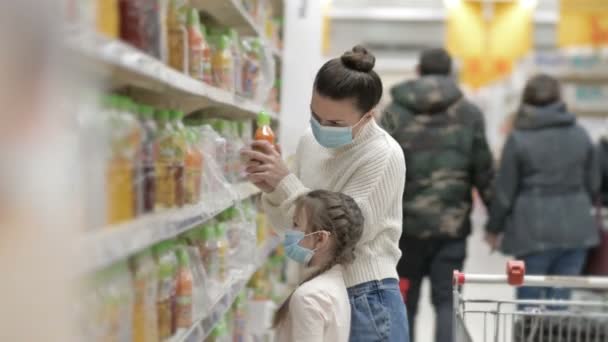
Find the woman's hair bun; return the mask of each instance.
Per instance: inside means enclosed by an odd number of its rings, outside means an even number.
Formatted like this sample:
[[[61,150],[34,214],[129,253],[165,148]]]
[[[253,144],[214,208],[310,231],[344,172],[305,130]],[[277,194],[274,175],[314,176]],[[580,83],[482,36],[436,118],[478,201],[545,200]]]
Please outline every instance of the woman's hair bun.
[[[357,45],[350,51],[345,52],[341,57],[342,63],[349,69],[361,72],[370,72],[374,68],[375,62],[375,56],[367,51],[363,46]]]

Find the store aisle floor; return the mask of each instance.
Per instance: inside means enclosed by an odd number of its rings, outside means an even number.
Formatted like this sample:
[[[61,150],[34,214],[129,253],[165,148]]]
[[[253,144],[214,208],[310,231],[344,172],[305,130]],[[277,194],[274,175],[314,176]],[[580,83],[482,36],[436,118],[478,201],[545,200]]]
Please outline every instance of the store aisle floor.
[[[468,255],[465,266],[465,272],[478,273],[504,273],[508,258],[497,252],[490,254],[490,250],[483,240],[483,224],[486,219],[484,214],[479,209],[473,214],[474,232],[468,241]],[[434,333],[435,319],[432,305],[430,301],[430,291],[428,279],[424,281],[421,295],[419,311],[416,328],[418,333],[416,342],[434,342]],[[514,299],[514,290],[507,286],[491,286],[487,285],[481,286],[470,285],[465,287],[465,296],[476,296],[473,298],[494,299]],[[483,341],[483,329],[481,323],[476,326],[469,328],[474,341]]]

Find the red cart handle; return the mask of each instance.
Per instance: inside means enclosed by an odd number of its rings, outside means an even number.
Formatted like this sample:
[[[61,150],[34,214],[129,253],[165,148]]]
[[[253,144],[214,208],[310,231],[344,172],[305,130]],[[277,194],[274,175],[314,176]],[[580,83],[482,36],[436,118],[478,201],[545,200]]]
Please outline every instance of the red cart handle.
[[[520,286],[524,283],[525,269],[525,263],[520,260],[512,260],[507,262],[507,270],[506,268],[508,284],[515,286]]]

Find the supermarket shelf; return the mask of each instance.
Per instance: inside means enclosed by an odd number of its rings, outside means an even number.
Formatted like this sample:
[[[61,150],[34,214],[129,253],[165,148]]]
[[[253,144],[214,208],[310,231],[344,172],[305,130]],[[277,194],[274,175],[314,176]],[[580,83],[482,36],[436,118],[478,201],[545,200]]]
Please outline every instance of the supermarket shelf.
[[[608,84],[608,75],[604,72],[594,74],[588,73],[565,73],[556,75],[559,80],[566,83],[593,84]]]
[[[236,29],[241,35],[253,35],[261,38],[267,47],[271,50],[273,54],[279,61],[282,57],[281,51],[267,40],[262,27],[256,23],[254,19],[243,6],[240,0],[194,0],[190,3],[195,7],[203,11],[208,13],[223,25]]]
[[[121,87],[130,86],[146,90],[132,95],[137,99],[152,105],[178,107],[186,112],[190,112],[206,107],[218,107],[218,114],[231,117],[253,118],[264,109],[264,106],[219,88],[208,85],[168,66],[161,61],[120,40],[112,39],[93,33],[69,34],[68,47],[77,53],[76,60],[80,59],[83,64],[96,72],[102,71],[102,77],[107,77],[112,87]],[[277,120],[278,116],[273,113],[273,119]]]
[[[161,241],[172,238],[214,217],[237,202],[248,198],[258,193],[258,189],[250,183],[239,183],[215,198],[210,198],[197,205],[192,205],[181,208],[143,216],[132,221],[105,228],[86,235],[78,246],[82,248],[80,255],[85,255],[83,268],[85,272],[99,269],[126,258]]]
[[[239,294],[246,286],[249,280],[257,270],[265,264],[271,254],[280,243],[279,237],[271,237],[266,244],[257,251],[257,255],[253,264],[248,266],[242,276],[233,278],[223,289],[222,294],[218,296],[217,301],[210,307],[210,313],[195,322],[192,327],[183,333],[178,335],[171,340],[171,342],[188,342],[201,341],[206,339],[228,310]]]

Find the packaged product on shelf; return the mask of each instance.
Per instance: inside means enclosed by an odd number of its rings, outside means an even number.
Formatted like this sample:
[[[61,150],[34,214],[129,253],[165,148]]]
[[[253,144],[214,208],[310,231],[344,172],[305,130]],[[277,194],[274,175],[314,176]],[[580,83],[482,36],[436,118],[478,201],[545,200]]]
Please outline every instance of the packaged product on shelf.
[[[158,289],[158,271],[151,252],[149,250],[140,253],[133,258],[131,265],[131,269],[133,274],[134,292],[135,297],[133,308],[133,342],[139,342],[158,341],[158,324],[157,309],[156,305]]]
[[[96,18],[97,31],[102,34],[110,38],[117,38],[119,35],[119,22],[120,24],[118,0],[95,0],[97,13]]]
[[[191,129],[186,130],[187,142],[187,148],[185,162],[185,202],[189,204],[198,204],[201,200],[201,196],[203,173],[203,155],[199,143],[200,137],[197,131]]]
[[[185,245],[178,245],[176,248],[176,252],[178,260],[178,268],[176,289],[175,326],[179,329],[187,329],[192,325],[193,319],[193,277],[190,258],[187,249]]]
[[[238,33],[235,29],[231,29],[228,31],[228,35],[230,42],[230,50],[232,54],[233,62],[234,66],[233,71],[234,74],[233,79],[234,85],[234,89],[237,94],[242,95],[243,91],[242,84],[243,86],[242,75],[242,65],[244,57]]]
[[[235,183],[243,181],[246,175],[242,158],[240,152],[246,145],[242,138],[240,126],[241,126],[239,121],[230,121],[231,129],[231,135],[233,144],[232,153],[232,170],[233,180]]]
[[[266,103],[267,107],[271,109],[273,111],[277,113],[280,112],[280,98],[281,80],[277,79],[274,84],[274,85],[271,90]]]
[[[174,191],[175,195],[175,205],[179,207],[183,206],[185,203],[185,160],[187,147],[186,138],[186,130],[182,122],[184,113],[180,111],[171,111],[170,114],[171,122],[174,127],[173,136],[173,141],[175,149],[175,153],[172,168],[172,172],[174,179],[174,183],[175,187]]]
[[[222,138],[221,140],[216,140],[216,143],[219,148],[224,149],[215,154],[218,158],[219,165],[222,169],[224,175],[228,182],[232,183],[236,180],[233,173],[234,157],[235,154],[233,137],[231,135],[231,128],[229,123],[227,120],[219,119],[215,119],[213,123],[214,128]],[[223,155],[219,153],[221,151]]]
[[[157,154],[155,159],[156,163],[155,209],[165,209],[174,207],[176,203],[175,196],[176,183],[173,174],[173,166],[177,153],[174,141],[174,127],[170,121],[170,111],[163,110],[156,113],[157,124],[159,128]]]
[[[119,0],[120,10],[120,38],[147,53],[157,58],[161,58],[161,43],[162,17],[160,9],[160,4],[161,0]]]
[[[237,297],[232,307],[233,312],[232,323],[232,330],[233,342],[242,342],[246,341],[247,314],[246,298],[246,294],[243,290]]]
[[[161,341],[168,339],[175,333],[174,318],[174,311],[176,303],[176,295],[177,281],[176,274],[178,262],[173,249],[173,242],[169,241],[164,241],[154,247],[154,253],[157,261],[158,269],[158,290],[156,304],[158,323],[158,336]]]
[[[226,322],[225,317],[218,322],[216,326],[212,331],[210,335],[206,340],[206,342],[232,342],[231,336],[229,334],[228,327]]]
[[[231,92],[235,92],[235,82],[234,77],[235,63],[231,48],[230,38],[226,35],[216,36],[212,60],[212,64],[214,84],[218,87]]]
[[[257,239],[258,245],[262,245],[266,242],[268,234],[267,220],[265,215],[262,210],[258,210],[256,216],[257,235]]]
[[[260,74],[260,61],[261,47],[258,38],[253,39],[245,39],[243,42],[243,47],[244,55],[242,65],[242,92],[243,96],[253,99],[257,91]]]
[[[189,75],[194,78],[201,80],[203,80],[203,49],[204,39],[202,31],[201,33],[200,20],[200,16],[197,9],[193,8],[189,10],[187,27],[188,37],[188,45],[189,57],[188,61],[189,69]]]
[[[189,257],[192,272],[193,282],[193,317],[199,318],[206,314],[209,304],[209,292],[207,286],[209,283],[200,251],[205,246],[201,247],[204,242],[201,237],[200,228],[195,228],[186,233],[183,237]]]
[[[119,96],[109,96],[107,100],[106,111],[109,116],[110,130],[111,134],[110,138],[111,154],[107,167],[108,201],[107,205],[108,215],[108,223],[113,224],[132,219],[136,216],[136,202],[134,180],[135,163],[136,155],[141,143],[141,129],[135,115],[129,111],[133,109],[132,102],[127,98]]]
[[[220,277],[219,274],[220,270],[219,249],[219,244],[216,231],[215,222],[211,221],[203,225],[200,231],[203,243],[199,246],[200,252],[207,275],[211,281],[219,281]]]
[[[217,249],[218,267],[218,277],[221,282],[223,282],[227,279],[228,273],[228,259],[229,243],[227,238],[226,225],[222,222],[218,222],[215,226],[215,236]]]
[[[101,271],[100,275],[98,292],[101,304],[100,323],[106,327],[99,337],[99,341],[132,341],[132,323],[133,287],[130,274],[126,262],[121,262]]]
[[[168,0],[169,2],[167,13],[167,28],[168,50],[168,64],[175,69],[187,74],[189,69],[188,62],[188,33],[186,28],[187,22],[188,0]]]
[[[210,85],[213,85],[213,79],[212,56],[212,51],[211,47],[209,43],[209,36],[206,29],[204,25],[200,24],[200,29],[203,36],[201,43],[201,63],[202,77],[202,81]]]
[[[149,106],[139,106],[139,112],[140,122],[142,126],[143,139],[138,158],[138,176],[136,180],[138,188],[138,213],[146,213],[154,211],[155,203],[155,195],[156,181],[155,174],[156,168],[155,163],[158,128],[154,119],[154,109]]]
[[[227,155],[226,154],[226,140],[210,125],[207,124],[200,127],[199,129],[201,136],[200,145],[206,160],[204,164],[203,177],[203,196],[214,194],[213,196],[217,199],[217,194],[221,191],[223,181]]]

